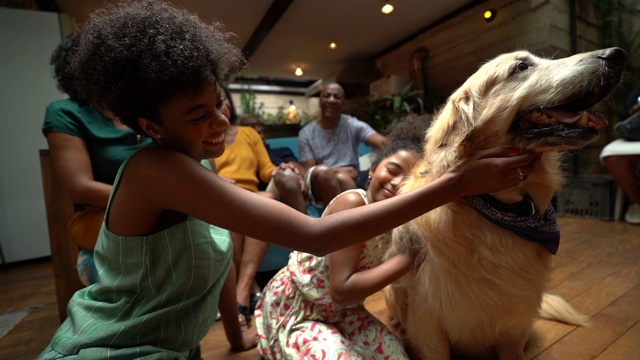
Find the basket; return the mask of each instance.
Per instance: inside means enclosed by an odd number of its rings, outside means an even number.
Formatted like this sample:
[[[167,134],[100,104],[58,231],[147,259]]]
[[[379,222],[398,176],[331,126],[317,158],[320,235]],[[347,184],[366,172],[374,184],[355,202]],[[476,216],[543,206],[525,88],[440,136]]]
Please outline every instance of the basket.
[[[556,195],[556,212],[558,216],[589,218],[604,220],[614,220],[614,208],[616,185],[611,176],[607,175],[583,175],[581,176],[568,176],[566,183]]]

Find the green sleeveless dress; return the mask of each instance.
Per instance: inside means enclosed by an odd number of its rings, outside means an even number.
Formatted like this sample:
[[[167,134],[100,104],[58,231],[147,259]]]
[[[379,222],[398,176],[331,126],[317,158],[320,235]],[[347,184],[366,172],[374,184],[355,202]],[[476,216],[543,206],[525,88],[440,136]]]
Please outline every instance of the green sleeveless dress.
[[[103,223],[95,251],[95,260],[98,271],[98,282],[75,293],[68,304],[68,316],[39,358],[44,359],[74,358],[81,359],[200,359],[199,344],[215,320],[220,292],[230,266],[232,257],[232,245],[228,231],[215,227],[195,218],[190,217],[183,222],[160,232],[146,236],[119,236],[109,231],[107,223]],[[116,192],[126,161],[118,173],[112,194]],[[107,209],[107,217],[110,207],[110,200]]]

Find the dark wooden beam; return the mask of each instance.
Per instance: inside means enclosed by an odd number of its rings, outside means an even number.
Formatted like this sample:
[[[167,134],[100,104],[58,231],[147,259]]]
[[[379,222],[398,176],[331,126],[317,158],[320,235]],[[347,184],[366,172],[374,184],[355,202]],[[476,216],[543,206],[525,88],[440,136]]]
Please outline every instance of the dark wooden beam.
[[[248,60],[255,52],[267,36],[294,0],[274,0],[273,2],[258,26],[254,31],[250,38],[245,45],[242,51]]]
[[[40,10],[52,12],[56,12],[60,13],[62,12],[60,8],[57,4],[55,0],[35,0],[36,5],[38,6]]]

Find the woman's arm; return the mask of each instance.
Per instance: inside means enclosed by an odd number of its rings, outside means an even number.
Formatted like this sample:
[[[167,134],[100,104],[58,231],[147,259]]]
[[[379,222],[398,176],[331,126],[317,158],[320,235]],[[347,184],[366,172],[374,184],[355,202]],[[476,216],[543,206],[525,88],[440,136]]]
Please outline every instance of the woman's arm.
[[[506,156],[509,152],[497,148],[481,152],[482,156],[493,157],[472,160],[427,185],[390,199],[317,219],[306,216],[288,206],[241,189],[226,182],[206,169],[198,162],[181,153],[160,147],[150,147],[139,151],[129,162],[114,200],[110,217],[110,230],[121,235],[141,235],[149,233],[155,229],[161,214],[169,209],[193,216],[211,224],[277,245],[322,256],[333,251],[361,242],[390,230],[434,208],[466,195],[491,192],[517,185],[519,181],[515,168],[520,167],[526,176],[533,170],[533,154],[499,158],[493,156]]]
[[[65,189],[69,194],[75,204],[82,204],[100,206],[106,206],[113,186],[93,180],[92,166],[86,144],[81,138],[68,134],[60,132],[52,132],[47,135],[47,139],[55,171]]]
[[[362,303],[370,295],[380,290],[403,275],[413,267],[414,261],[411,257],[404,255],[397,255],[375,267],[364,271],[358,271],[358,267],[362,253],[362,244],[358,244],[329,254],[329,279],[332,299],[337,305],[346,306]],[[334,213],[348,209],[366,205],[361,196],[353,191],[338,196],[333,202],[327,213]]]
[[[276,169],[276,165],[274,165],[270,158],[264,142],[258,133],[252,128],[246,128],[249,132],[250,136],[250,144],[252,147],[257,159],[258,169],[258,176],[263,182],[268,183],[271,179],[273,171]]]

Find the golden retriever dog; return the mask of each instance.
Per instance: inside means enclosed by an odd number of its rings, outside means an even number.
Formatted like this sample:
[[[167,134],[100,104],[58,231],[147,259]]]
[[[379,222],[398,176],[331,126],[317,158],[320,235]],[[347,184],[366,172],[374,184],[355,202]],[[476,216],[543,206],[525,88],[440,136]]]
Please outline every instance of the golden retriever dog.
[[[598,128],[607,124],[604,116],[585,111],[607,97],[619,83],[626,64],[626,53],[620,48],[611,48],[555,60],[541,58],[524,51],[503,54],[485,64],[451,95],[426,133],[424,157],[416,166],[402,188],[403,192],[422,186],[462,163],[478,150],[499,146],[515,147],[536,152],[541,156],[533,172],[515,187],[495,193],[469,197],[442,206],[394,230],[393,243],[388,255],[400,252],[417,252],[422,263],[414,271],[384,290],[392,324],[418,356],[425,359],[449,359],[452,355],[469,356],[476,358],[525,359],[524,348],[536,315],[577,325],[586,325],[588,318],[578,313],[564,300],[547,292],[551,269],[551,258],[558,248],[559,236],[551,201],[563,182],[559,152],[579,148],[598,136]]]

